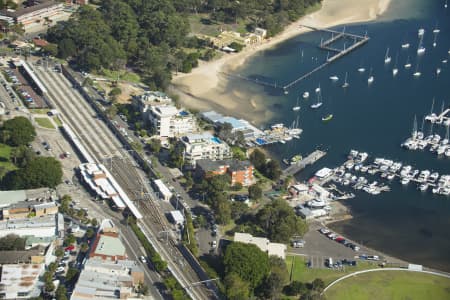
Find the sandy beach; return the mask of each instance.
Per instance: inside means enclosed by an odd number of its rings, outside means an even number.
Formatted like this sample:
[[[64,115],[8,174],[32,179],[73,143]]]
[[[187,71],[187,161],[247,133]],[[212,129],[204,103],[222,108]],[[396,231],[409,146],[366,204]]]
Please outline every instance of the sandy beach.
[[[267,110],[262,96],[251,91],[252,87],[246,92],[238,91],[229,87],[227,78],[220,72],[232,70],[240,66],[250,57],[259,51],[266,50],[281,42],[307,31],[307,29],[299,26],[302,24],[320,28],[332,27],[336,25],[370,21],[375,19],[386,11],[390,4],[390,0],[324,0],[320,10],[304,17],[286,27],[283,32],[255,47],[248,46],[241,53],[224,54],[221,58],[211,62],[203,62],[189,74],[180,74],[174,77],[170,91],[180,96],[180,101],[183,106],[201,111],[212,110],[225,114],[248,119],[249,121],[260,124],[272,116],[272,112]]]

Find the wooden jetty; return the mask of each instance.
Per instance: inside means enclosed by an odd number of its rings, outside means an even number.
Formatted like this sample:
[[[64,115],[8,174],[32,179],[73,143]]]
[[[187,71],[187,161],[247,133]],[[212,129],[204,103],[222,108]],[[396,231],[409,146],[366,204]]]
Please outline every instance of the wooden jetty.
[[[315,150],[307,156],[307,157],[283,170],[283,176],[289,176],[294,175],[304,169],[305,167],[314,163],[326,155],[326,152],[321,150]]]
[[[309,26],[302,25],[303,27],[311,29],[311,30],[328,32],[334,35],[329,39],[320,43],[319,48],[329,51],[338,53],[333,56],[328,58],[325,62],[312,70],[289,83],[283,86],[283,89],[286,90],[290,88],[298,83],[326,66],[339,58],[344,56],[352,51],[368,42],[369,37],[365,36],[361,36],[349,33],[341,32],[336,31],[328,29],[321,29]],[[340,49],[328,46],[331,44],[341,38],[345,38],[346,37],[353,38],[355,42],[349,47],[344,49]]]
[[[222,72],[221,73],[229,77],[243,80],[247,81],[264,86],[273,88],[278,89],[283,89],[285,92],[292,87],[301,81],[307,78],[316,72],[322,69],[334,61],[344,56],[352,51],[368,42],[369,38],[367,35],[362,36],[345,32],[346,31],[339,32],[334,30],[328,29],[323,29],[304,25],[300,25],[300,26],[316,31],[321,31],[325,32],[332,33],[332,37],[331,38],[321,42],[318,47],[324,50],[336,53],[336,54],[330,57],[322,64],[305,74],[292,81],[287,84],[283,85],[253,78],[237,74]],[[334,48],[329,45],[342,38],[351,38],[355,41],[350,47],[342,49]]]

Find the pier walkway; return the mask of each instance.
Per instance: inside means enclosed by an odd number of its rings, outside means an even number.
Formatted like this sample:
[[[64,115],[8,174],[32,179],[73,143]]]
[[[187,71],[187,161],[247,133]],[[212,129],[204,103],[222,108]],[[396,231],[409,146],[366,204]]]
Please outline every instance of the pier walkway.
[[[305,74],[286,84],[278,84],[275,82],[271,82],[234,73],[222,72],[221,73],[229,77],[247,81],[260,85],[277,89],[282,89],[286,94],[290,88],[291,88],[303,80],[307,78],[336,60],[344,56],[352,51],[368,42],[369,38],[367,35],[362,36],[345,32],[345,29],[341,32],[329,29],[325,29],[304,25],[299,26],[315,31],[320,31],[332,34],[332,37],[326,40],[321,42],[318,46],[320,49],[335,53],[335,55],[328,57],[325,62]],[[330,46],[332,44],[342,38],[350,38],[354,40],[352,44],[349,48],[340,49]]]
[[[315,150],[314,152],[310,153],[307,157],[283,170],[283,174],[281,174],[285,177],[289,176],[294,175],[304,169],[305,167],[314,163],[326,155],[326,152],[321,150]]]

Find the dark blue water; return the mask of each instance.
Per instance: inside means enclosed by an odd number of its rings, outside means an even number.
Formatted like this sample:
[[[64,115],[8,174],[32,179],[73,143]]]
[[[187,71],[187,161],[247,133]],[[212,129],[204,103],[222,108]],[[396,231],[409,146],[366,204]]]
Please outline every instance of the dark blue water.
[[[413,12],[404,12],[405,7],[399,0],[394,2],[386,17],[378,22],[346,26],[346,31],[361,34],[368,33],[370,40],[367,44],[323,69],[294,87],[286,95],[277,90],[262,87],[260,92],[266,96],[268,109],[275,111],[277,115],[263,125],[281,122],[289,126],[298,116],[292,109],[300,95],[299,125],[304,131],[300,139],[281,145],[272,145],[269,149],[278,159],[290,157],[298,153],[307,154],[319,145],[329,149],[329,155],[301,174],[299,179],[306,179],[322,166],[334,167],[342,163],[350,149],[363,150],[374,156],[397,160],[424,169],[434,170],[444,174],[450,174],[450,159],[439,159],[430,152],[408,152],[401,149],[399,144],[411,133],[414,115],[418,117],[420,129],[422,116],[430,112],[432,99],[435,98],[435,112],[439,112],[444,101],[446,107],[450,106],[450,63],[442,64],[442,59],[449,59],[450,39],[450,9],[443,9],[443,1],[414,1]],[[332,226],[348,236],[369,246],[409,261],[444,270],[450,271],[450,198],[419,192],[414,184],[404,187],[395,181],[391,185],[392,191],[378,196],[372,196],[362,192],[357,194],[356,198],[346,202],[354,215],[353,220],[336,223]],[[239,72],[279,84],[286,84],[326,60],[327,53],[316,48],[322,38],[329,38],[327,34],[315,32],[298,36],[256,56]],[[314,90],[320,83],[324,105],[316,111],[309,108],[315,98]],[[425,28],[424,45],[427,51],[423,56],[417,57],[418,33],[419,28]],[[432,47],[434,36],[432,32],[436,25],[440,28],[436,48]],[[388,46],[393,61],[388,65],[384,65],[384,57]],[[397,54],[399,72],[395,78],[391,75]],[[346,71],[348,73],[349,89],[341,88]],[[322,122],[321,118],[330,113],[335,116],[329,123]],[[375,79],[373,84],[368,85],[367,80],[370,68]],[[408,71],[403,67],[409,55],[412,66]],[[412,46],[408,50],[401,49],[401,43],[409,42]],[[310,98],[305,100],[300,97],[305,90],[310,92]],[[335,83],[329,80],[330,75],[336,75],[341,79]],[[434,131],[443,135],[446,131],[435,126]],[[423,75],[415,79],[412,74],[417,70]],[[362,74],[356,70],[363,65],[367,71]],[[234,83],[242,90],[249,84]],[[437,78],[435,71],[438,66],[443,70]],[[426,124],[425,133],[430,130]],[[343,42],[335,46],[343,47]],[[335,29],[342,30],[342,26]]]

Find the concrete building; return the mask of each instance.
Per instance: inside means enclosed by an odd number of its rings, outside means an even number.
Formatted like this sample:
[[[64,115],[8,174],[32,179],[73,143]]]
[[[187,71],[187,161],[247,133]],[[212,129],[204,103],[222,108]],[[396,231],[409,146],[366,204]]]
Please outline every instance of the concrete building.
[[[230,176],[230,185],[234,185],[238,183],[242,184],[243,186],[247,186],[252,185],[255,181],[253,175],[254,168],[252,164],[248,161],[231,160],[217,161],[213,161],[209,159],[201,159],[196,162],[196,172],[197,176],[204,177],[208,177],[218,175],[222,175],[228,173]]]
[[[32,236],[40,238],[53,237],[53,236],[60,237],[64,237],[64,222],[63,215],[58,213],[54,215],[48,215],[37,218],[16,219],[8,220],[4,220],[0,221],[0,238],[10,234],[14,234],[21,237]]]
[[[142,269],[134,261],[120,260],[114,262],[110,261],[104,261],[98,258],[88,259],[80,274],[78,281],[74,289],[70,299],[73,300],[100,299],[128,299],[136,296],[133,288],[144,281],[144,274]]]
[[[159,198],[164,199],[162,200],[168,201],[172,198],[173,194],[172,193],[169,189],[163,182],[162,180],[158,179],[157,179],[153,181],[154,185],[157,190],[159,194]]]
[[[9,264],[43,264],[46,266],[57,259],[53,254],[55,248],[53,243],[51,243],[46,246],[39,245],[29,249],[23,250],[0,251],[0,265]]]
[[[2,219],[21,219],[29,217],[39,217],[47,215],[54,215],[58,213],[58,205],[54,202],[50,202],[28,201],[23,201],[9,205],[11,206],[1,208],[2,214]]]
[[[209,159],[214,161],[228,159],[232,157],[232,153],[230,147],[224,142],[219,139],[208,132],[200,134],[192,134],[184,136],[181,140],[185,147],[184,154],[184,158],[185,164],[190,165],[193,169],[195,166],[197,161],[201,159]]]
[[[30,26],[36,23],[44,23],[48,19],[60,16],[64,11],[64,4],[60,2],[50,1],[36,1],[35,5],[15,10],[7,9],[0,11],[0,19],[4,20],[11,24],[22,24],[26,30],[28,26]]]
[[[162,105],[158,106],[151,106],[149,110],[148,119],[150,126],[152,126],[156,134],[157,135],[162,138],[174,137],[198,131],[196,120],[194,116],[188,112],[183,110],[178,110],[175,106],[171,105]]]
[[[39,278],[45,271],[44,264],[5,264],[1,266],[0,293],[0,298],[5,299],[27,299],[39,296],[41,292]]]
[[[123,260],[127,258],[126,251],[125,247],[119,238],[118,234],[113,232],[104,232],[97,235],[96,240],[95,240],[90,254],[90,258],[96,257],[105,260],[115,261],[118,260]]]
[[[144,115],[147,114],[150,107],[154,106],[163,105],[167,105],[172,104],[172,99],[166,94],[162,92],[156,91],[147,91],[142,94],[138,96],[133,96],[132,101],[133,106],[138,110]],[[147,119],[147,115],[145,118]]]
[[[283,244],[279,243],[272,243],[266,238],[254,237],[250,234],[244,233],[238,233],[236,232],[234,236],[234,241],[243,243],[248,244],[253,244],[257,246],[261,251],[268,253],[269,256],[273,255],[285,259],[287,246]]]

